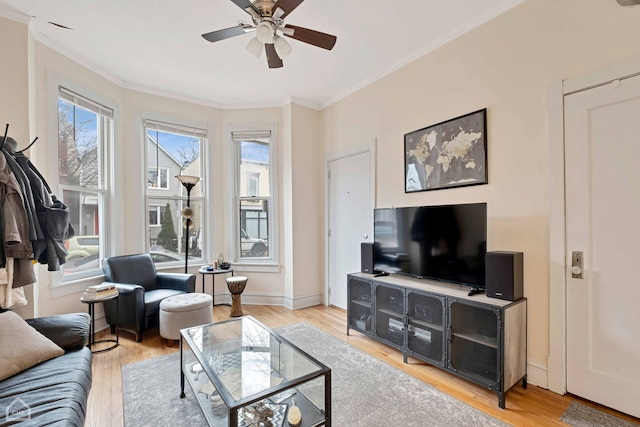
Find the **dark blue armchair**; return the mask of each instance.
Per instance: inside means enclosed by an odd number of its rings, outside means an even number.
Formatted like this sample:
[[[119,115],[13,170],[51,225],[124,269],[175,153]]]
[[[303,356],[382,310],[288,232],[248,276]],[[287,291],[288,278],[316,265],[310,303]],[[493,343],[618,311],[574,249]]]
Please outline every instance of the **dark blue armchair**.
[[[149,254],[138,254],[133,255],[118,256],[104,259],[102,266],[106,282],[111,282],[115,284],[119,291],[118,301],[110,300],[104,302],[106,320],[114,333],[117,324],[119,329],[131,332],[135,334],[137,342],[141,342],[143,332],[158,326],[160,302],[165,298],[182,293],[195,292],[196,276],[192,274],[170,273],[158,273]],[[119,307],[118,314],[115,310]]]

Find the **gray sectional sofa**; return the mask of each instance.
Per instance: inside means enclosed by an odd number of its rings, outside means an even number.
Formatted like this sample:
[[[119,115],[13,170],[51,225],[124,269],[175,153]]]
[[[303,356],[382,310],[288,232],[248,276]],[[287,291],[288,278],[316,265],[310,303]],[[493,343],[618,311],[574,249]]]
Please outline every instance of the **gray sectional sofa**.
[[[18,425],[23,426],[84,426],[87,402],[92,382],[91,359],[91,351],[85,346],[89,336],[89,316],[85,313],[76,313],[30,319],[26,322],[63,349],[64,354],[31,367],[0,382],[0,426]]]

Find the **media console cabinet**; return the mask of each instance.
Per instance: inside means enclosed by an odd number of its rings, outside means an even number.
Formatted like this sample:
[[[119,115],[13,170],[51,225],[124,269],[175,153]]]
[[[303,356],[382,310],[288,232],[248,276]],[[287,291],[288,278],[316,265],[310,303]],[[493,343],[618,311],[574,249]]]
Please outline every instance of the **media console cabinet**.
[[[505,393],[520,380],[526,389],[526,298],[512,302],[488,297],[483,294],[469,295],[466,287],[440,282],[394,275],[377,277],[367,273],[354,273],[347,276],[348,311],[347,334],[354,330],[397,349],[403,353],[404,363],[411,356],[443,369],[488,388],[498,394],[500,408],[505,408]]]

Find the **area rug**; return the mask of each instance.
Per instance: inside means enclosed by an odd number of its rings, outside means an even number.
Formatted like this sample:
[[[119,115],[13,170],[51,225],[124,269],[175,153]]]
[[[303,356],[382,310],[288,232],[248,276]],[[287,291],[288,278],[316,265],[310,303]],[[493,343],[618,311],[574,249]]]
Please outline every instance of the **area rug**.
[[[606,413],[590,406],[574,401],[573,400],[561,418],[561,421],[572,426],[577,427],[637,427],[638,425]]]
[[[401,426],[405,427],[442,426],[452,427],[459,426],[506,426],[508,425],[353,347],[307,323],[303,322],[277,329],[278,333],[332,369],[332,426],[377,427]],[[204,417],[188,385],[185,386],[186,398],[180,400],[180,380],[179,353],[168,355],[123,366],[122,374],[125,426],[206,426]]]

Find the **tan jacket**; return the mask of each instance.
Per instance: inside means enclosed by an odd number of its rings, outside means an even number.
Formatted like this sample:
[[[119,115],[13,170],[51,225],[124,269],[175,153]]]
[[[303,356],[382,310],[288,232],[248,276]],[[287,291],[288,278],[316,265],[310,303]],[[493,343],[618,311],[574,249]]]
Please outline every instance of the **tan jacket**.
[[[33,259],[33,249],[29,234],[29,227],[28,220],[20,187],[14,175],[9,168],[5,156],[0,154],[0,202],[2,202],[4,230],[3,243],[4,257]]]

